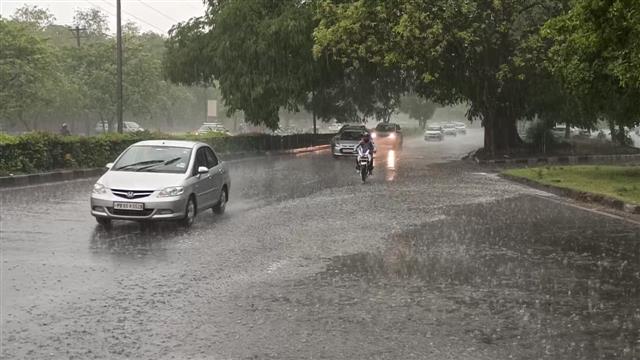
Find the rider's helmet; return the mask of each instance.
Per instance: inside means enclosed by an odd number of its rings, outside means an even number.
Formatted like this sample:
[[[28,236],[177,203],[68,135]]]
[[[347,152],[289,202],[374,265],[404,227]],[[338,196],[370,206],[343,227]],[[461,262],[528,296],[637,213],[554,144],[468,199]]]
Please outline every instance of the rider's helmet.
[[[369,133],[365,133],[364,135],[363,133],[362,141],[366,143],[368,143],[370,140],[370,135]]]

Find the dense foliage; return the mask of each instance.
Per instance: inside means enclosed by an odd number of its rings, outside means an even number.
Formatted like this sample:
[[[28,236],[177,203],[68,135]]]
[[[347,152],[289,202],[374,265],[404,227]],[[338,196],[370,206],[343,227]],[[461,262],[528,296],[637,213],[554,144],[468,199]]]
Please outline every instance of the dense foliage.
[[[0,76],[3,80],[0,84],[0,131],[21,131],[44,130],[56,131],[62,123],[69,123],[73,133],[91,134],[100,120],[108,124],[115,122],[115,83],[116,79],[115,38],[108,34],[109,29],[106,15],[97,9],[77,10],[73,21],[82,29],[78,40],[68,27],[56,24],[54,17],[45,10],[32,6],[26,6],[17,10],[12,19],[0,18]],[[187,128],[193,128],[204,119],[205,102],[202,88],[192,88],[176,85],[165,81],[162,71],[162,58],[165,51],[165,37],[152,33],[141,33],[132,23],[124,25],[124,79],[125,119],[140,122],[143,127],[156,129],[172,127],[180,123],[188,123]]]
[[[397,108],[400,94],[402,90],[403,76],[398,72],[367,61],[350,62],[337,60],[327,53],[313,54],[313,32],[318,23],[316,15],[316,2],[295,0],[216,1],[210,0],[207,15],[178,25],[173,29],[167,42],[167,54],[164,69],[171,80],[185,84],[216,83],[230,112],[242,110],[247,121],[257,124],[263,124],[274,129],[278,127],[280,110],[296,111],[302,107],[323,120],[335,119],[341,122],[355,122],[373,119],[388,121],[393,110]]]
[[[640,123],[640,27],[640,2],[623,0],[594,1],[590,0],[576,0],[570,11],[563,15],[549,21],[543,29],[543,36],[552,42],[547,63],[552,72],[562,81],[566,89],[590,108],[594,114],[608,122],[613,134],[617,134],[620,142],[624,142],[624,126],[630,127]]]

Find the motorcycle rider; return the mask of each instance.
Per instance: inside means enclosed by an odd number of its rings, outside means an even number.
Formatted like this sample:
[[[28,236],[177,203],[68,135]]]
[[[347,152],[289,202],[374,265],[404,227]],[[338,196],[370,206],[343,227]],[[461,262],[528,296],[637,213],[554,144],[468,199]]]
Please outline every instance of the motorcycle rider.
[[[369,133],[365,133],[362,138],[360,142],[356,147],[354,152],[358,153],[359,149],[362,148],[364,152],[365,151],[369,150],[370,157],[369,170],[369,174],[372,174],[373,166],[373,156],[375,149],[373,142]],[[359,165],[356,157],[356,170],[359,170]]]

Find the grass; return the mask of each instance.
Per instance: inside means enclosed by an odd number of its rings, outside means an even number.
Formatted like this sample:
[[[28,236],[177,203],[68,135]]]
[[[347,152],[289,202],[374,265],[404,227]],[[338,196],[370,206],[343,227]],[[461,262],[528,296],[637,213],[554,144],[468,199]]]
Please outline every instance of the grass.
[[[505,174],[528,179],[543,184],[609,196],[624,201],[640,205],[640,166],[549,166],[541,167],[505,170]]]

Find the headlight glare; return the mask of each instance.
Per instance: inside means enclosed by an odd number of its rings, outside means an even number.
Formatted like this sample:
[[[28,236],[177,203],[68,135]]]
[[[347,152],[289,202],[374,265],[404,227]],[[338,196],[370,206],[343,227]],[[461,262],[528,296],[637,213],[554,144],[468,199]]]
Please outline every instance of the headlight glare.
[[[180,195],[184,193],[184,188],[181,186],[175,186],[173,187],[169,187],[162,189],[158,195],[160,197],[169,197],[176,196]]]

